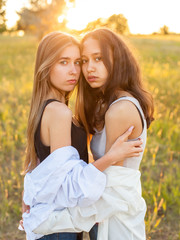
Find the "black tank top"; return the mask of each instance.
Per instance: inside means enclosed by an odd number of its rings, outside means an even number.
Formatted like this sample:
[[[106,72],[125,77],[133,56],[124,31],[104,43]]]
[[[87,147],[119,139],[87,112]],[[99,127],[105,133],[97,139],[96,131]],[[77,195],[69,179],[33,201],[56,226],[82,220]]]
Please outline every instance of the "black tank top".
[[[76,148],[79,153],[81,159],[88,163],[88,159],[87,142],[87,136],[85,131],[84,128],[76,126],[72,121],[71,134],[71,145],[75,148]],[[48,104],[54,101],[59,101],[55,99],[50,99],[46,101],[45,102],[43,108],[42,114],[37,128],[35,134],[34,143],[35,141],[35,149],[38,157],[41,163],[50,153],[50,146],[45,146],[42,142],[40,138],[40,133],[42,116],[45,108]]]

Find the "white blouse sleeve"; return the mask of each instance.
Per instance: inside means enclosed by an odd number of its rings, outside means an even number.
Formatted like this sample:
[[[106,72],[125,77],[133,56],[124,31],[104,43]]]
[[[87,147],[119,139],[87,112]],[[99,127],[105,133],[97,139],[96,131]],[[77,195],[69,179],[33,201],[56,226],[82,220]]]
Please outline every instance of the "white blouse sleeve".
[[[106,182],[106,175],[100,171],[91,164],[87,164],[82,160],[80,160],[79,155],[76,149],[70,146],[67,146],[56,150],[52,153],[40,164],[31,172],[26,174],[24,181],[24,195],[23,199],[26,205],[30,205],[30,214],[23,213],[23,217],[25,230],[27,234],[27,239],[36,239],[31,236],[31,231],[48,218],[49,214],[55,210],[60,210],[66,207],[73,207],[77,205],[83,207],[89,206],[100,198],[105,188]]]

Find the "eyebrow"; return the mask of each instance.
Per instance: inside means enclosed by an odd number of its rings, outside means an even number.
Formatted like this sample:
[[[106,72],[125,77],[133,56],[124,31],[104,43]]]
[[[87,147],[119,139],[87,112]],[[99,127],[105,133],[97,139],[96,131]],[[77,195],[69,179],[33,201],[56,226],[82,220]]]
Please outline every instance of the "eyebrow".
[[[90,55],[96,56],[101,54],[101,52],[96,52],[98,53],[93,53]],[[86,55],[82,55],[82,57],[86,57]]]
[[[63,59],[68,60],[72,58],[66,57],[62,57],[58,59],[61,60]],[[74,60],[81,60],[81,58],[77,58]]]

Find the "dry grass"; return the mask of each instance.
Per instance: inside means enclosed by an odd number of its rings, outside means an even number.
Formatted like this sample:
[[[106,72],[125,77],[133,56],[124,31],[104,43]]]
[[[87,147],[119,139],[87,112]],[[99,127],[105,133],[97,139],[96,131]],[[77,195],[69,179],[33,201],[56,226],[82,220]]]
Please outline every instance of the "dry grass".
[[[143,195],[146,200],[148,208],[146,218],[146,222],[148,239],[159,240],[175,240],[179,239],[179,222],[180,197],[179,184],[180,174],[179,170],[180,130],[180,107],[179,103],[180,89],[180,36],[174,36],[160,37],[154,36],[133,36],[127,39],[136,47],[140,62],[142,66],[145,84],[152,93],[155,100],[155,120],[148,132],[148,141],[146,150],[141,167],[142,175]],[[0,36],[0,63],[1,67],[0,76],[0,93],[1,97],[0,114],[0,208],[0,240],[18,240],[25,239],[25,235],[17,230],[18,221],[21,217],[21,195],[23,184],[23,179],[20,173],[25,154],[26,132],[26,125],[32,87],[33,69],[35,54],[37,43],[33,37],[26,37],[20,38],[16,37]]]

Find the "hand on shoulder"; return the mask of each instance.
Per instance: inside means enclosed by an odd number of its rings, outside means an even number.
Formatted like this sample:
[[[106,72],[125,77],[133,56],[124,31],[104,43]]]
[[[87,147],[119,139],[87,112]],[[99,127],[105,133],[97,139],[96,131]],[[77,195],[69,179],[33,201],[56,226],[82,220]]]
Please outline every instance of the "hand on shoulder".
[[[140,115],[135,105],[131,102],[127,100],[121,100],[111,105],[107,112],[106,111],[105,120],[106,135],[107,137],[106,146],[106,150],[108,150],[117,138],[123,134],[129,127],[134,126],[134,129],[132,133],[129,138],[130,139],[138,138],[142,131],[142,124]]]

